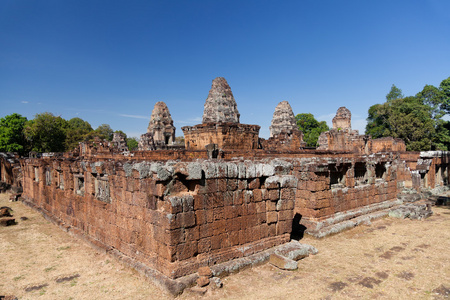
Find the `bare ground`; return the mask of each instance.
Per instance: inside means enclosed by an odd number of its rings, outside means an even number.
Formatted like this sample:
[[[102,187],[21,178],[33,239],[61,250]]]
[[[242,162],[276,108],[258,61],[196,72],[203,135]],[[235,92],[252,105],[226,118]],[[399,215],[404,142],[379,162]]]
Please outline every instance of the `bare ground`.
[[[314,245],[320,253],[301,260],[297,271],[282,271],[266,263],[223,278],[224,287],[220,289],[211,289],[203,296],[190,292],[183,293],[178,299],[202,298],[207,299],[346,299],[444,299],[450,296],[450,207],[433,207],[434,216],[422,221],[403,220],[388,218],[380,219],[367,226],[361,226],[336,235],[319,240],[307,236],[300,242]],[[11,206],[17,225],[0,228],[0,296],[11,294],[23,299],[158,299],[173,298],[151,282],[109,256],[97,252],[82,241],[72,237],[47,221],[39,214],[19,202],[8,203],[8,195],[0,194],[0,206]],[[22,221],[21,217],[29,218]]]

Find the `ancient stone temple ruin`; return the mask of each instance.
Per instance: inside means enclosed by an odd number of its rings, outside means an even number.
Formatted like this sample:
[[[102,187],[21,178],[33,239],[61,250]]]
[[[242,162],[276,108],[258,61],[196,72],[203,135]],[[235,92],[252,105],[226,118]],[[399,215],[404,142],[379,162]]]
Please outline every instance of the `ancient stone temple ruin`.
[[[306,143],[303,142],[303,133],[298,129],[293,111],[288,101],[282,101],[276,106],[270,128],[270,137],[268,140],[260,139],[260,142],[262,149],[280,151],[298,150],[304,147]]]
[[[332,121],[333,127],[330,131],[324,132],[319,136],[318,145],[317,151],[318,150],[348,151],[363,154],[368,154],[380,152],[395,151],[406,151],[405,143],[400,139],[395,139],[391,137],[385,138],[373,139],[369,136],[359,134],[358,130],[351,130],[351,113],[346,107],[340,107]]]
[[[62,228],[117,257],[158,282],[175,294],[198,279],[197,269],[208,265],[216,276],[227,273],[268,258],[274,247],[307,234],[320,237],[354,226],[371,219],[387,215],[389,210],[407,201],[414,201],[421,198],[422,193],[442,190],[448,184],[449,152],[406,152],[404,141],[393,139],[372,139],[351,129],[351,114],[346,108],[340,108],[333,122],[333,128],[321,135],[319,149],[302,149],[301,133],[295,128],[292,110],[287,102],[280,103],[275,110],[271,129],[272,137],[265,141],[258,138],[259,126],[240,124],[236,103],[225,78],[216,78],[205,104],[203,123],[192,127],[183,127],[186,149],[121,152],[117,149],[109,149],[107,143],[82,143],[78,151],[52,156],[17,158],[15,162],[8,156],[0,156],[0,178],[12,186],[23,188],[22,201],[40,212]],[[170,143],[173,139],[173,126],[166,106],[159,103],[148,130],[153,139]],[[220,150],[220,155],[210,155],[209,146]]]
[[[114,132],[113,135],[112,144],[114,148],[121,152],[124,151],[128,151],[128,149],[126,141],[126,136],[122,133],[118,132]]]
[[[258,149],[258,138],[260,126],[254,125],[240,124],[239,121],[240,116],[232,91],[225,78],[219,77],[213,80],[211,89],[205,102],[203,116],[203,123],[198,125],[182,127],[185,138],[185,148],[191,150],[204,150],[207,145],[214,144],[221,149]]]
[[[139,146],[139,150],[154,150],[158,149],[163,148],[174,143],[175,139],[175,128],[168,108],[165,103],[160,101],[156,103],[152,112],[149,124],[147,129],[147,133],[143,134],[140,139]]]

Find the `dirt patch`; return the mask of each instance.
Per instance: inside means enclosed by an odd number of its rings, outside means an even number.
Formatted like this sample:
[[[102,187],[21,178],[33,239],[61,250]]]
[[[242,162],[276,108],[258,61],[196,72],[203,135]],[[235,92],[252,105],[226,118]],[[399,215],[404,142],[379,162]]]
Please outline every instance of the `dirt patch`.
[[[74,275],[59,277],[55,279],[55,282],[60,283],[70,281],[79,277],[81,276],[78,274],[74,274]]]
[[[336,292],[341,290],[348,286],[348,284],[341,281],[337,282],[330,283],[328,287],[331,291]]]
[[[378,256],[384,259],[390,259],[393,257],[394,253],[391,251],[388,251],[384,252],[382,255]]]
[[[450,248],[450,230],[441,230],[450,227],[450,216],[441,213],[448,208],[432,208],[442,215],[432,223],[418,221],[381,219],[372,221],[372,228],[385,226],[384,230],[377,230],[365,235],[365,227],[351,229],[333,236],[320,239],[305,236],[300,242],[315,246],[320,252],[299,261],[299,269],[291,272],[282,272],[268,264],[251,267],[221,279],[224,287],[217,289],[208,288],[203,296],[187,292],[175,299],[245,299],[370,299],[374,298],[389,299],[431,299],[435,296],[444,299],[450,276],[450,262],[445,254]],[[106,254],[97,252],[83,242],[69,235],[20,202],[9,202],[8,195],[0,194],[0,207],[6,205],[12,208],[16,217],[27,216],[29,220],[19,221],[16,226],[0,227],[0,295],[14,295],[22,299],[173,299],[173,297],[144,277]],[[393,275],[411,271],[415,273],[410,281]],[[37,286],[44,283],[49,284],[38,290],[24,291],[25,287]],[[378,258],[386,252],[391,254],[389,259]],[[393,251],[394,247],[403,247],[402,251]],[[70,279],[74,274],[80,277]]]
[[[433,293],[439,296],[441,296],[445,298],[449,298],[450,296],[450,288],[445,286],[442,284],[437,288],[433,289]]]
[[[406,280],[410,280],[414,278],[415,274],[411,272],[407,272],[405,271],[403,272],[402,272],[396,275],[396,277],[401,278]]]
[[[421,244],[417,246],[415,246],[419,248],[426,249],[430,247],[430,245],[428,244]]]
[[[374,285],[379,285],[381,282],[381,280],[376,279],[372,277],[366,277],[359,281],[358,284],[363,286],[367,288],[373,289]]]
[[[390,275],[386,272],[376,272],[375,275],[380,278],[383,279],[387,279],[389,276]]]
[[[404,256],[400,258],[403,260],[411,260],[415,258],[415,256]]]
[[[24,291],[27,292],[35,291],[40,290],[43,288],[48,286],[48,284],[42,284],[38,285],[28,286],[24,288]]]
[[[390,251],[399,252],[404,251],[405,249],[405,248],[397,246],[390,248]]]
[[[364,277],[360,275],[356,275],[358,276],[351,276],[346,278],[346,280],[352,283],[354,283],[359,281]]]

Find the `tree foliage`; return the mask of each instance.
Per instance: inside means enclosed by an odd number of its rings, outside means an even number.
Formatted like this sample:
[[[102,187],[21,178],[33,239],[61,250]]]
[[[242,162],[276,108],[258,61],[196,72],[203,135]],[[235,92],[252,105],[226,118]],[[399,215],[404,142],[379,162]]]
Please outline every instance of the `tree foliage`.
[[[27,117],[22,117],[20,114],[14,113],[0,119],[0,152],[17,152],[22,155],[27,151],[28,145],[23,132],[23,129],[27,121]]]
[[[295,116],[297,125],[300,131],[302,131],[304,135],[304,140],[309,147],[316,147],[317,145],[318,139],[321,133],[330,130],[325,121],[320,121],[322,122],[317,121],[311,113],[302,113]]]
[[[80,142],[84,141],[89,133],[93,131],[92,127],[88,122],[83,120],[77,117],[69,120],[68,125],[66,132],[66,136],[65,147],[66,150],[72,150],[76,148]]]
[[[369,108],[366,129],[366,134],[370,135],[374,138],[386,137],[390,136],[403,139],[405,142],[407,150],[411,151],[438,150],[447,150],[450,144],[450,134],[447,122],[442,119],[447,111],[449,101],[446,92],[447,83],[450,88],[450,77],[442,82],[439,88],[429,85],[425,85],[423,89],[416,96],[404,97],[401,90],[394,85],[391,87],[391,91],[386,95],[386,102],[382,104],[375,104]]]
[[[51,112],[46,112],[35,115],[34,119],[30,120],[16,113],[0,118],[0,152],[19,152],[20,155],[26,155],[29,151],[44,152],[57,152],[70,151],[76,148],[80,142],[93,140],[97,137],[111,141],[113,137],[113,131],[109,124],[102,124],[94,131],[89,123],[78,117],[66,120],[59,116],[54,116]],[[131,138],[136,140],[131,141],[132,145],[137,144],[137,138]],[[126,134],[119,130],[115,132],[122,133],[126,139]]]
[[[133,151],[138,149],[138,139],[135,137],[131,137],[126,139],[127,143],[127,146],[130,151]]]
[[[34,119],[27,122],[24,129],[25,136],[32,146],[32,150],[38,152],[60,152],[65,151],[66,130],[68,126],[68,122],[59,116],[55,116],[51,113],[45,112],[40,114],[36,114]]]
[[[95,133],[99,138],[109,140],[107,141],[112,141],[114,132],[108,124],[101,124],[95,131]]]
[[[394,100],[404,98],[404,96],[401,89],[398,88],[393,84],[390,91],[386,96],[386,100],[389,102]]]

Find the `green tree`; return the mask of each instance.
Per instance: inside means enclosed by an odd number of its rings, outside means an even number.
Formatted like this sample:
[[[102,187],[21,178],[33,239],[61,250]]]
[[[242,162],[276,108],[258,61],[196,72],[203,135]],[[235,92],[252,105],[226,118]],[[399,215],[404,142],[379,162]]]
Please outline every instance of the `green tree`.
[[[449,78],[443,80],[440,84],[439,89],[443,95],[442,108],[447,114],[450,114],[450,77],[447,77]]]
[[[65,146],[66,150],[72,150],[78,146],[79,142],[84,141],[89,133],[93,131],[92,127],[88,122],[83,120],[77,117],[69,120],[68,125],[66,132],[66,137]]]
[[[419,151],[430,150],[432,147],[432,142],[435,135],[435,125],[431,115],[432,108],[423,104],[420,100],[415,97],[405,97],[407,98],[393,100],[390,104],[389,109],[388,123],[389,127],[389,136],[396,138],[400,138],[404,140],[408,151]]]
[[[430,85],[426,85],[423,90],[415,96],[409,97],[404,97],[400,89],[393,85],[390,92],[386,96],[386,102],[382,104],[375,104],[369,108],[366,129],[366,134],[370,135],[374,138],[387,137],[402,138],[405,142],[407,150],[412,151],[418,151],[435,149],[446,150],[450,140],[449,132],[442,118],[444,114],[442,103],[444,98],[441,90]]]
[[[28,145],[24,135],[23,130],[28,118],[24,117],[23,118],[20,114],[14,113],[0,119],[0,152],[17,152],[23,156],[28,149]]]
[[[297,125],[300,131],[302,131],[304,135],[304,140],[309,147],[316,147],[317,145],[318,139],[321,133],[330,130],[325,121],[320,121],[322,122],[317,121],[311,113],[302,113],[295,116]]]
[[[133,151],[138,149],[138,139],[135,137],[129,137],[131,138],[127,138],[127,146],[130,151]]]
[[[95,133],[99,138],[109,140],[107,141],[112,141],[114,131],[111,129],[110,125],[106,124],[101,124],[95,131]]]
[[[387,101],[389,102],[393,100],[398,99],[404,98],[404,96],[401,89],[398,88],[393,84],[390,91],[386,96]]]
[[[40,114],[36,114],[34,119],[27,122],[24,129],[25,136],[32,146],[32,150],[38,152],[61,152],[65,151],[66,130],[68,126],[67,121],[59,116],[55,116],[51,113],[45,112]]]

